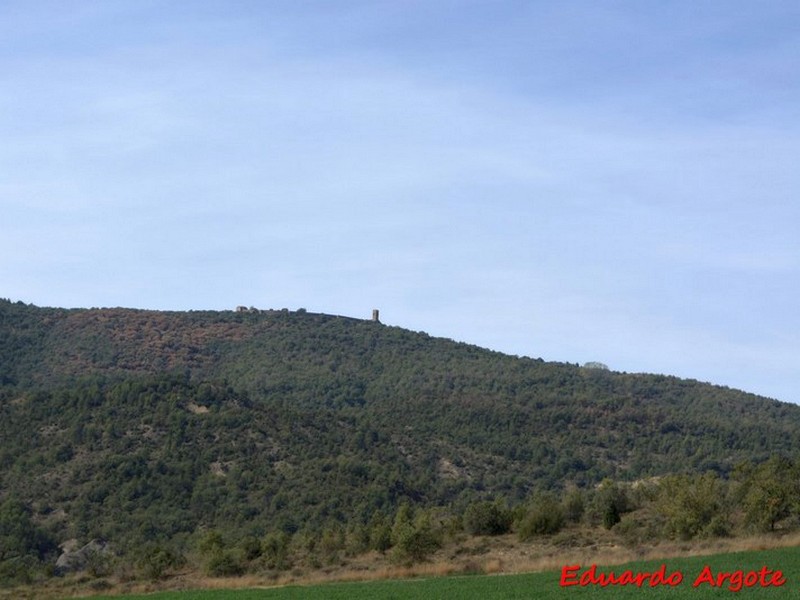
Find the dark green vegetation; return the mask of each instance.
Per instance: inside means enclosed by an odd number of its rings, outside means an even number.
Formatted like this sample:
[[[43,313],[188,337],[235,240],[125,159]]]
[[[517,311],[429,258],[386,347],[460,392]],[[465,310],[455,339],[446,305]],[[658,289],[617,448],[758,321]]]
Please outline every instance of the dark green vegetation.
[[[789,459],[800,441],[800,407],[716,386],[664,376],[623,374],[506,355],[373,322],[297,311],[162,312],[115,309],[67,310],[0,302],[0,577],[25,581],[40,564],[51,564],[57,542],[105,538],[143,574],[156,579],[195,553],[207,572],[232,576],[248,569],[282,570],[301,559],[318,565],[371,549],[395,552],[401,561],[421,560],[457,530],[479,535],[516,531],[524,539],[552,533],[571,521],[618,528],[631,541],[654,534],[688,538],[729,533],[739,527],[773,528],[797,515],[796,463]],[[637,492],[627,493],[625,483],[671,473],[687,473]],[[594,489],[604,478],[617,482]]]
[[[771,571],[781,571],[786,583],[777,587],[742,587],[741,592],[751,597],[775,599],[796,598],[800,587],[800,548],[784,549],[643,562],[599,568],[597,572],[621,574],[627,569],[637,573],[657,571],[663,563],[668,574],[681,573],[684,581],[674,587],[664,586],[638,588],[634,585],[601,587],[595,586],[560,587],[560,572],[497,576],[448,577],[428,579],[316,585],[312,586],[289,586],[278,589],[163,593],[143,596],[124,596],[125,600],[290,600],[357,600],[362,598],[371,600],[392,599],[398,600],[459,599],[470,600],[530,599],[563,600],[571,598],[643,598],[698,599],[726,597],[736,593],[730,590],[730,580],[720,586],[703,583],[696,588],[692,585],[707,565],[715,577],[722,573],[760,571],[765,565]],[[582,565],[582,571],[591,565]]]

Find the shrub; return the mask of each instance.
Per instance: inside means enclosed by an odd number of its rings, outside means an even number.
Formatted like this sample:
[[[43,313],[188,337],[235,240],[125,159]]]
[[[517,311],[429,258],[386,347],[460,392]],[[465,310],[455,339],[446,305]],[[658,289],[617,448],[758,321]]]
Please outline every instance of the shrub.
[[[171,569],[182,566],[185,562],[183,556],[169,548],[163,546],[159,544],[148,544],[143,548],[137,561],[137,567],[145,578],[152,580],[158,580],[164,578],[167,572]]]
[[[528,540],[536,535],[543,535],[554,534],[561,530],[565,523],[565,517],[563,509],[558,501],[552,495],[544,494],[535,498],[530,508],[522,519],[518,527],[518,533],[520,540],[524,541]]]
[[[345,546],[345,537],[344,532],[341,527],[337,525],[333,525],[324,529],[317,545],[317,549],[321,556],[319,557],[327,564],[337,564],[340,560],[340,554]]]
[[[429,555],[436,551],[441,544],[437,537],[430,527],[423,526],[421,527],[411,527],[400,535],[398,540],[394,547],[394,557],[397,561],[408,563],[421,562],[427,559]]]
[[[239,542],[239,546],[243,553],[246,560],[251,561],[261,556],[262,550],[262,544],[256,536],[248,535]]]
[[[563,501],[564,514],[567,521],[574,523],[579,523],[583,517],[585,510],[585,502],[584,493],[579,489],[573,486],[567,493]]]
[[[386,522],[377,522],[372,527],[370,531],[369,548],[377,551],[382,554],[389,550],[392,546],[392,529]]]
[[[215,530],[210,530],[204,534],[198,543],[198,550],[203,554],[210,554],[222,550],[224,547],[224,542],[220,533]]]
[[[0,585],[30,584],[33,581],[37,570],[41,566],[34,556],[27,555],[0,562]]]
[[[420,513],[414,521],[407,520],[408,512],[401,506],[392,531],[392,536],[394,543],[392,558],[397,561],[408,564],[424,561],[441,546],[441,538],[434,529],[429,516],[425,512]]]
[[[471,504],[467,507],[464,516],[464,529],[472,535],[499,535],[507,533],[510,529],[511,525],[511,513],[505,508],[496,503],[485,501]]]
[[[663,530],[663,525],[657,515],[648,514],[628,514],[618,523],[613,527],[613,531],[621,538],[624,545],[630,548],[634,548],[643,544],[651,543],[660,538]]]
[[[626,489],[609,480],[604,480],[599,487],[594,493],[591,504],[590,520],[594,524],[601,524],[605,529],[610,529],[620,522],[622,515],[630,510],[630,505]]]
[[[270,569],[281,570],[289,569],[292,565],[289,556],[291,536],[284,532],[273,532],[266,535],[261,544],[261,555],[265,565]]]
[[[609,503],[604,509],[602,517],[602,523],[604,528],[609,530],[621,521],[621,516],[617,505],[613,503]]]
[[[215,550],[209,557],[206,562],[206,572],[209,576],[220,577],[237,576],[242,575],[245,571],[245,562],[243,554],[240,549],[226,549],[224,550]]]

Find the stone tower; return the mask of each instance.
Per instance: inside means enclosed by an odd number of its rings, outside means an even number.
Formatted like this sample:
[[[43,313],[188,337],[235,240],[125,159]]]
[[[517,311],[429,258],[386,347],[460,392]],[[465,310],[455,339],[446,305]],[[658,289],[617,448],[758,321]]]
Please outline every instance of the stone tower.
[[[379,322],[379,310],[377,309],[373,309],[372,312],[372,321],[375,322]]]

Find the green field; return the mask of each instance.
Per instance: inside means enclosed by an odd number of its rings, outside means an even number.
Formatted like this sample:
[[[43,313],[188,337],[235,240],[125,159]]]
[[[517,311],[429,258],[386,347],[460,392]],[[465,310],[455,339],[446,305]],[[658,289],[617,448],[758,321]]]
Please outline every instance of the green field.
[[[188,591],[125,596],[126,600],[227,600],[288,600],[292,599],[331,600],[367,599],[372,600],[407,599],[422,600],[451,598],[484,600],[505,599],[557,599],[602,597],[607,598],[637,598],[645,595],[649,598],[720,598],[743,593],[750,597],[775,599],[796,598],[800,595],[800,547],[794,547],[702,557],[668,559],[663,561],[639,562],[605,568],[598,567],[598,572],[619,574],[628,569],[635,573],[655,571],[664,563],[667,574],[679,572],[683,575],[683,582],[673,587],[665,585],[651,587],[646,583],[640,588],[635,585],[583,586],[560,587],[561,572],[552,572],[516,575],[467,576],[351,583],[336,583],[308,586],[295,585],[271,589]],[[721,587],[704,584],[698,587],[692,585],[706,565],[715,573],[741,571],[761,571],[765,566],[774,571],[782,571],[786,582],[781,586],[761,587],[759,583],[736,592],[729,589],[730,583],[726,581]],[[581,565],[581,572],[591,565]]]

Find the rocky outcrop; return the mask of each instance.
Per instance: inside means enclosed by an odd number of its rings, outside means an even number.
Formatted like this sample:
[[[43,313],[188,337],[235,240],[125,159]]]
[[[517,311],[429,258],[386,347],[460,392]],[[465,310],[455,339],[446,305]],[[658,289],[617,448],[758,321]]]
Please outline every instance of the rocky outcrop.
[[[107,541],[98,539],[94,539],[82,547],[76,550],[77,543],[74,539],[61,545],[62,553],[56,561],[56,571],[60,574],[72,572],[88,570],[92,566],[93,562],[104,560],[111,555],[111,549]]]

